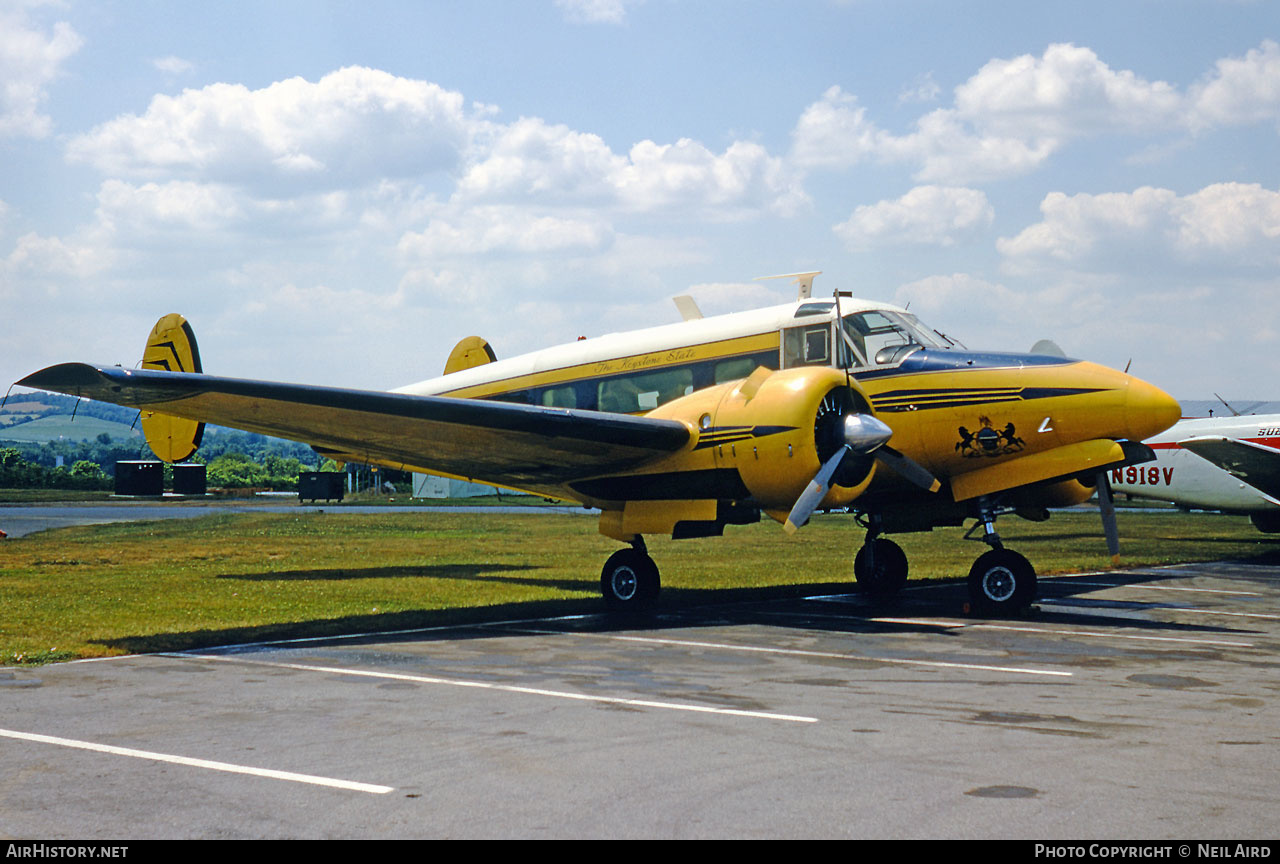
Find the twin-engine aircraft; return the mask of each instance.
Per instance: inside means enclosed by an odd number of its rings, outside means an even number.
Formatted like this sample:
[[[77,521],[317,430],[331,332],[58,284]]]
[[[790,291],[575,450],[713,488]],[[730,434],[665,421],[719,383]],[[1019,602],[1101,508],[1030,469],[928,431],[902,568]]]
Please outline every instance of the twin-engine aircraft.
[[[1266,533],[1280,533],[1280,414],[1186,419],[1147,441],[1157,455],[1154,464],[1113,469],[1109,475],[1111,489],[1133,496],[1174,502],[1182,507],[1248,514],[1255,527]]]
[[[1048,518],[1048,507],[1082,502],[1104,473],[1155,458],[1142,441],[1175,423],[1181,411],[1172,397],[1146,382],[1109,368],[1057,356],[969,351],[903,309],[837,293],[830,299],[812,298],[813,273],[802,274],[796,303],[704,319],[689,298],[678,299],[683,323],[591,338],[500,361],[483,339],[468,336],[453,350],[443,376],[384,393],[202,375],[191,329],[180,316],[165,316],[151,333],[142,370],[71,363],[36,371],[18,384],[139,408],[152,450],[167,461],[189,457],[204,421],[306,442],[332,458],[490,483],[599,508],[599,532],[626,544],[603,565],[600,588],[611,609],[642,609],[654,604],[660,589],[660,572],[645,547],[644,534],[688,538],[722,535],[726,526],[753,523],[764,514],[795,532],[816,510],[849,509],[867,532],[852,567],[859,587],[875,595],[893,594],[907,579],[907,555],[884,534],[927,530],[975,518],[990,549],[976,560],[968,576],[972,608],[981,615],[1020,611],[1036,597],[1036,571],[1025,557],[1004,547],[995,529],[996,516],[1010,511],[1031,519]]]

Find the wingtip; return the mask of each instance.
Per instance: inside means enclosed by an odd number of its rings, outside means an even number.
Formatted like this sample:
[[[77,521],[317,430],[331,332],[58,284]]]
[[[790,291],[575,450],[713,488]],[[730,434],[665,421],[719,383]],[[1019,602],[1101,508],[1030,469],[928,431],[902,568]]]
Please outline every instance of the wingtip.
[[[95,380],[99,371],[96,367],[83,363],[72,362],[53,365],[34,372],[15,382],[15,386],[19,386],[63,392],[63,388],[83,385]]]

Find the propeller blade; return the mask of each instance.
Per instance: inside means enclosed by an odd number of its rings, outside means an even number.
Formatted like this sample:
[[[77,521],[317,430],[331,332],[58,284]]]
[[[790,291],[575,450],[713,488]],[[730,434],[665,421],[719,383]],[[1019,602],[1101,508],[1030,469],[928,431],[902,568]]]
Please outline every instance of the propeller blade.
[[[1114,565],[1119,565],[1119,545],[1116,515],[1108,476],[1106,472],[1102,472],[1097,475],[1096,484],[1097,494],[1108,552]]]
[[[922,465],[887,445],[883,445],[874,452],[875,457],[904,478],[918,486],[932,493],[938,492],[941,487],[940,481]]]
[[[793,534],[806,523],[814,511],[830,489],[830,482],[844,457],[850,452],[849,446],[841,446],[836,452],[821,468],[797,500],[783,526],[788,533]]]

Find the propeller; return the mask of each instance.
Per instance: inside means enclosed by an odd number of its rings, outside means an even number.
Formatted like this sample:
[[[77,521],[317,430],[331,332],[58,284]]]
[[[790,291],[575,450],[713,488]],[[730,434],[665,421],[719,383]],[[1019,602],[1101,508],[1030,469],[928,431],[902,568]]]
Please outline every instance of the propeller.
[[[840,485],[853,485],[870,470],[872,458],[881,461],[910,481],[936,493],[941,483],[924,467],[887,445],[893,433],[891,428],[870,414],[851,411],[844,413],[837,426],[829,408],[825,415],[821,409],[818,416],[817,431],[820,453],[833,443],[832,439],[838,435],[839,443],[796,501],[783,527],[789,533],[794,533],[804,525],[829,491],[834,479],[844,480]],[[851,468],[857,473],[837,474],[850,456],[855,460]]]
[[[1108,474],[1104,471],[1096,475],[1096,486],[1097,494],[1108,552],[1111,557],[1113,566],[1119,564],[1119,545],[1116,515]]]

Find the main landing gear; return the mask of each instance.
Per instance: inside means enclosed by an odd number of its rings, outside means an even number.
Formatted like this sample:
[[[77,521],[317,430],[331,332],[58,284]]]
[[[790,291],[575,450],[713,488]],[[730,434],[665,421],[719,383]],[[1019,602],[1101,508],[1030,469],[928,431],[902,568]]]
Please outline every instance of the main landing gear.
[[[1004,547],[995,529],[995,509],[984,508],[979,511],[977,526],[983,529],[982,540],[992,548],[976,559],[968,575],[969,609],[975,614],[985,616],[1008,616],[1022,613],[1035,599],[1037,588],[1036,573],[1030,562],[1020,554]],[[618,550],[607,559],[601,574],[601,591],[607,607],[613,612],[644,612],[655,606],[661,587],[658,568],[648,553],[642,537],[637,535],[631,547]],[[854,574],[859,590],[871,597],[884,598],[897,594],[906,584],[908,573],[907,555],[898,544],[883,537],[882,520],[877,514],[868,514],[866,539],[854,560]]]
[[[975,614],[986,616],[1006,616],[1020,614],[1034,601],[1037,589],[1037,578],[1033,566],[1024,556],[1004,547],[995,529],[995,511],[985,508],[979,511],[978,524],[983,530],[982,540],[992,548],[975,561],[968,575],[969,609]],[[881,537],[882,525],[879,515],[868,514],[866,540],[854,560],[854,574],[859,590],[872,597],[882,598],[894,595],[906,585],[908,564],[904,551],[894,542]]]
[[[612,611],[626,612],[647,610],[655,604],[660,591],[660,578],[657,566],[648,554],[642,537],[638,535],[631,548],[619,550],[608,558],[602,570],[601,579],[602,594],[607,607]]]

